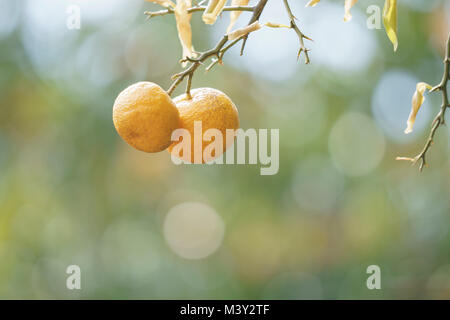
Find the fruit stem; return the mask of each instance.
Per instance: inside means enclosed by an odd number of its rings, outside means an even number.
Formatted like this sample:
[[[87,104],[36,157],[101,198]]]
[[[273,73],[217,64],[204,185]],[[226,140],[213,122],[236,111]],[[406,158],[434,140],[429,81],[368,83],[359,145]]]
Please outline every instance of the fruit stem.
[[[189,100],[193,98],[192,97],[190,93],[190,91],[192,83],[193,73],[190,73],[188,76],[186,89],[186,93],[187,97]]]

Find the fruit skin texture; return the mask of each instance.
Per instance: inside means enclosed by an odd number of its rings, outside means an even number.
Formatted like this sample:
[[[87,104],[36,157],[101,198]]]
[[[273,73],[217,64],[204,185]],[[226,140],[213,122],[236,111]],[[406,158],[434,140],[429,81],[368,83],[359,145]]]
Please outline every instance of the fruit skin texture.
[[[226,140],[226,129],[231,129],[235,130],[239,128],[239,118],[238,111],[236,107],[229,97],[219,90],[211,88],[199,88],[190,90],[191,98],[184,94],[173,99],[180,113],[180,127],[188,130],[191,136],[191,155],[190,159],[182,156],[180,158],[194,164],[194,121],[202,121],[202,137],[206,130],[213,128],[220,130],[223,137],[223,148],[222,152],[216,152],[213,159],[203,159],[203,152],[205,147],[209,145],[212,141],[203,140],[202,147],[202,163],[208,162],[218,157],[230,147],[234,143],[234,138]],[[171,153],[178,141],[172,144],[167,150]],[[178,157],[180,155],[172,154]]]
[[[119,94],[115,101],[113,109],[113,121],[118,134],[131,146],[139,150],[150,153],[164,151],[171,143],[171,136],[172,132],[179,127],[180,121],[178,110],[168,94],[159,85],[149,82],[138,82],[128,87]]]

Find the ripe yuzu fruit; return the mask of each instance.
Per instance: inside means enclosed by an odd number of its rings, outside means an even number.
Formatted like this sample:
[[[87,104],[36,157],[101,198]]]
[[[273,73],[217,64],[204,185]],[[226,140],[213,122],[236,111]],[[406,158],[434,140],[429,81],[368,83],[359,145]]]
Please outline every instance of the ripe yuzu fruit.
[[[191,156],[187,157],[182,154],[174,154],[173,149],[181,141],[173,142],[168,149],[170,153],[179,158],[194,164],[194,121],[201,121],[202,127],[202,163],[208,162],[218,157],[230,147],[234,141],[234,134],[232,139],[226,139],[226,130],[229,129],[235,130],[239,128],[239,118],[237,108],[228,96],[219,90],[211,88],[198,88],[190,91],[190,96],[185,94],[172,99],[179,111],[180,117],[180,127],[189,131],[191,138]],[[203,154],[204,148],[212,142],[203,139],[203,133],[207,130],[212,128],[218,129],[222,133],[223,141],[223,148],[220,152],[216,152],[211,159],[204,159]]]
[[[119,135],[131,146],[139,150],[152,153],[161,151],[167,148],[171,143],[171,133],[180,126],[179,111],[172,100],[169,96],[161,87],[154,83],[148,82],[138,82],[128,87],[119,94],[115,101],[113,109],[113,119],[114,125]]]

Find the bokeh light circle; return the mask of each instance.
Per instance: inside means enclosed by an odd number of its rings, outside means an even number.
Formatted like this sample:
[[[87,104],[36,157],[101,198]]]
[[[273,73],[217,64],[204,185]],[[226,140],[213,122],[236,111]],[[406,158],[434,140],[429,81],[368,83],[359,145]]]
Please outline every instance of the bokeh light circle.
[[[222,219],[216,211],[207,205],[195,202],[187,202],[175,206],[170,210],[165,218],[164,225],[164,236],[168,244],[172,251],[181,257],[188,259],[199,259],[204,258],[214,253],[221,245],[224,237],[225,225]]]
[[[350,112],[342,116],[335,124],[331,131],[329,141],[329,151],[335,165],[344,173],[350,176],[361,176],[369,173],[375,169],[381,161],[385,152],[385,140],[383,135],[370,118],[362,113]]]

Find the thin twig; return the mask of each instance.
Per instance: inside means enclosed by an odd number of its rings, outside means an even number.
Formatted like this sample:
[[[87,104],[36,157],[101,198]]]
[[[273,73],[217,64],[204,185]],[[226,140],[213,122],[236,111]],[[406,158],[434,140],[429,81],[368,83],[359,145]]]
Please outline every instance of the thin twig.
[[[152,18],[158,16],[163,16],[169,14],[173,14],[175,9],[169,8],[168,9],[156,11],[145,11],[144,13],[148,18]],[[253,6],[227,6],[223,8],[223,11],[244,11],[251,12],[255,11]],[[187,9],[188,13],[199,12],[205,11],[207,7],[205,6],[198,6]]]
[[[436,116],[433,121],[431,130],[429,136],[423,149],[415,158],[400,157],[396,159],[400,160],[408,160],[415,164],[420,161],[419,169],[421,172],[426,165],[427,167],[426,157],[427,153],[432,145],[434,140],[435,135],[437,130],[440,126],[445,125],[445,116],[446,110],[450,107],[449,103],[447,87],[450,75],[450,34],[446,42],[445,57],[443,61],[444,65],[444,71],[443,76],[441,82],[430,90],[430,92],[435,92],[440,91],[442,94],[442,102],[439,113]]]
[[[304,39],[312,40],[301,32],[301,31],[298,27],[295,21],[297,19],[293,14],[288,2],[288,0],[283,0],[286,10],[290,20],[290,28],[292,28],[296,33],[299,39],[300,44],[300,48],[298,52],[297,59],[299,59],[302,52],[304,52],[305,56],[305,64],[309,64],[310,62],[309,56],[308,53],[310,50],[306,48],[304,43]]]
[[[186,94],[190,95],[191,84],[193,76],[198,67],[208,59],[215,56],[216,57],[208,67],[206,67],[206,71],[208,71],[217,64],[222,62],[225,52],[242,40],[246,41],[248,34],[233,40],[227,44],[228,40],[228,36],[225,34],[215,47],[207,51],[200,53],[197,58],[187,58],[181,62],[192,62],[185,70],[173,76],[173,82],[167,92],[170,96],[178,85],[188,76],[188,79],[186,89]],[[245,7],[241,6],[235,7],[225,7],[224,11],[253,11],[253,14],[249,24],[253,23],[258,20],[268,0],[261,0],[253,7]],[[188,10],[193,10],[190,12],[200,11],[204,11],[207,7],[195,7]],[[163,10],[164,14],[158,14],[161,15],[171,13],[172,9]],[[241,50],[241,55],[244,46],[244,44]]]
[[[192,84],[193,73],[190,73],[188,76],[186,87],[186,94],[189,100],[190,98],[191,100],[191,96],[190,91]]]
[[[217,62],[221,62],[224,54],[229,49],[240,41],[242,37],[234,40],[227,45],[228,40],[228,36],[226,34],[217,44],[215,47],[207,51],[200,53],[199,57],[195,58],[186,58],[185,62],[186,60],[192,63],[183,71],[179,73],[174,75],[172,78],[174,81],[170,87],[167,91],[168,94],[171,95],[177,86],[183,81],[185,77],[188,77],[188,81],[186,89],[186,94],[190,94],[191,84],[193,76],[198,67],[202,64],[208,59],[214,56],[217,58],[213,62],[207,69],[208,70],[212,68]]]
[[[253,14],[248,24],[249,25],[250,25],[255,22],[258,21],[266,5],[268,0],[260,0],[254,7]],[[243,39],[243,42],[241,48],[240,54],[242,57],[245,47],[246,43],[248,39],[248,35],[245,35]]]

